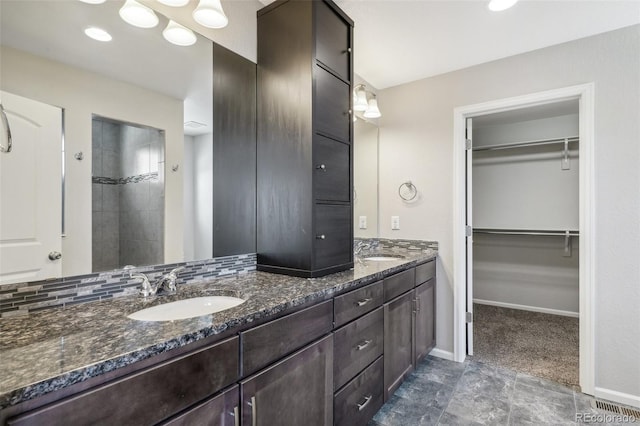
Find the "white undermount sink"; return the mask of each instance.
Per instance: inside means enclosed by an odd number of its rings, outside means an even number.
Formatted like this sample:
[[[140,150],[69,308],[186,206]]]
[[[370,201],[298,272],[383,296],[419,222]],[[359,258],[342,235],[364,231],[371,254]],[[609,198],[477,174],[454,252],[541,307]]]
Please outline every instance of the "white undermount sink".
[[[379,255],[381,256],[366,256],[362,259],[369,261],[397,261],[402,259],[405,257],[399,256]]]
[[[239,305],[245,302],[245,300],[237,297],[225,296],[207,296],[205,297],[197,297],[166,303],[140,310],[128,315],[128,318],[143,321],[168,321],[192,318],[222,311]]]

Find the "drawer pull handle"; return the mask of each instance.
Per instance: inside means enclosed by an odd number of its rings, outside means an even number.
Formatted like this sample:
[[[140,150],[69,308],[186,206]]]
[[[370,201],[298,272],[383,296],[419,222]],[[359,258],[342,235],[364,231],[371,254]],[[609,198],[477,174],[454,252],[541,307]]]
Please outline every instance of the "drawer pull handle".
[[[361,300],[360,300],[355,303],[358,305],[356,306],[361,307],[369,303],[372,299],[373,298],[366,298]]]
[[[358,411],[362,411],[369,403],[372,399],[372,395],[369,395],[364,397],[364,402],[360,404],[357,404]]]
[[[324,240],[326,238],[324,234],[318,234],[320,235],[316,235],[316,239]]]
[[[234,426],[240,426],[240,420],[239,411],[239,407],[237,406],[235,406],[232,413],[230,413],[234,418]]]
[[[252,410],[252,426],[257,426],[257,406],[256,397],[252,395],[250,402],[248,402],[248,405],[250,405]]]
[[[326,166],[325,164],[321,164],[317,166],[316,165],[316,169],[320,170],[324,172],[326,172]]]
[[[359,344],[356,346],[356,350],[360,351],[364,349],[369,346],[372,342],[372,340],[365,340],[363,343]]]

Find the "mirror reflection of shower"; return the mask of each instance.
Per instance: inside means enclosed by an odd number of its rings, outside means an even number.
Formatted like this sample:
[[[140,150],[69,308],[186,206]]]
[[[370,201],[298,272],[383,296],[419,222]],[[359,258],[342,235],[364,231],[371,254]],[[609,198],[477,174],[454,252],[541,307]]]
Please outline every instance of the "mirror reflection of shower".
[[[92,119],[92,268],[94,272],[120,268],[128,264],[139,265],[159,264],[164,262],[164,150],[165,138],[164,131],[96,116]]]

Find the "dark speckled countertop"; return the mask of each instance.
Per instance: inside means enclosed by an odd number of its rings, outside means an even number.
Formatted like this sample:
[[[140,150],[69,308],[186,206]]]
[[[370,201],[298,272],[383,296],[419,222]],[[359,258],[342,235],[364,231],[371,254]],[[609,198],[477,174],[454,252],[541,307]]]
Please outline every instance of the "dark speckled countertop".
[[[382,262],[357,260],[354,269],[314,279],[307,279],[260,272],[252,272],[179,286],[177,294],[147,299],[137,296],[127,297],[34,313],[24,317],[0,319],[0,409],[37,397],[153,356],[258,320],[274,316],[286,310],[315,300],[320,301],[349,289],[361,286],[428,260],[436,256],[437,250],[403,250],[392,253],[404,255],[403,259]],[[217,313],[189,319],[163,322],[147,322],[128,319],[127,315],[143,308],[176,300],[213,294],[220,295],[237,295],[247,300],[239,306]]]

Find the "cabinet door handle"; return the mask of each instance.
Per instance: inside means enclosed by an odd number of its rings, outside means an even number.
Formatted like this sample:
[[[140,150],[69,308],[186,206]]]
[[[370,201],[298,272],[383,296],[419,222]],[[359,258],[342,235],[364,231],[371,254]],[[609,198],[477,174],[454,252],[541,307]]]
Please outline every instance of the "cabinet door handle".
[[[417,312],[420,312],[421,308],[420,303],[420,298],[417,297],[416,300]]]
[[[320,170],[324,172],[326,172],[326,166],[325,164],[321,164],[317,166],[316,165],[316,169]]]
[[[256,397],[252,395],[250,402],[248,402],[248,405],[250,405],[252,409],[252,426],[257,426],[257,406]]]
[[[360,300],[355,303],[358,305],[356,306],[361,307],[369,303],[372,299],[373,298],[366,298],[361,300]]]
[[[372,399],[372,395],[369,395],[364,397],[364,402],[357,404],[358,411],[362,411],[369,403]]]
[[[360,351],[364,349],[369,346],[372,342],[372,340],[365,340],[364,342],[357,345],[356,348],[357,351]]]
[[[240,419],[239,412],[239,408],[236,404],[236,406],[234,406],[233,411],[231,414],[234,418],[234,426],[240,426]]]
[[[323,234],[318,234],[320,235],[316,235],[316,239],[324,240],[327,237]]]

